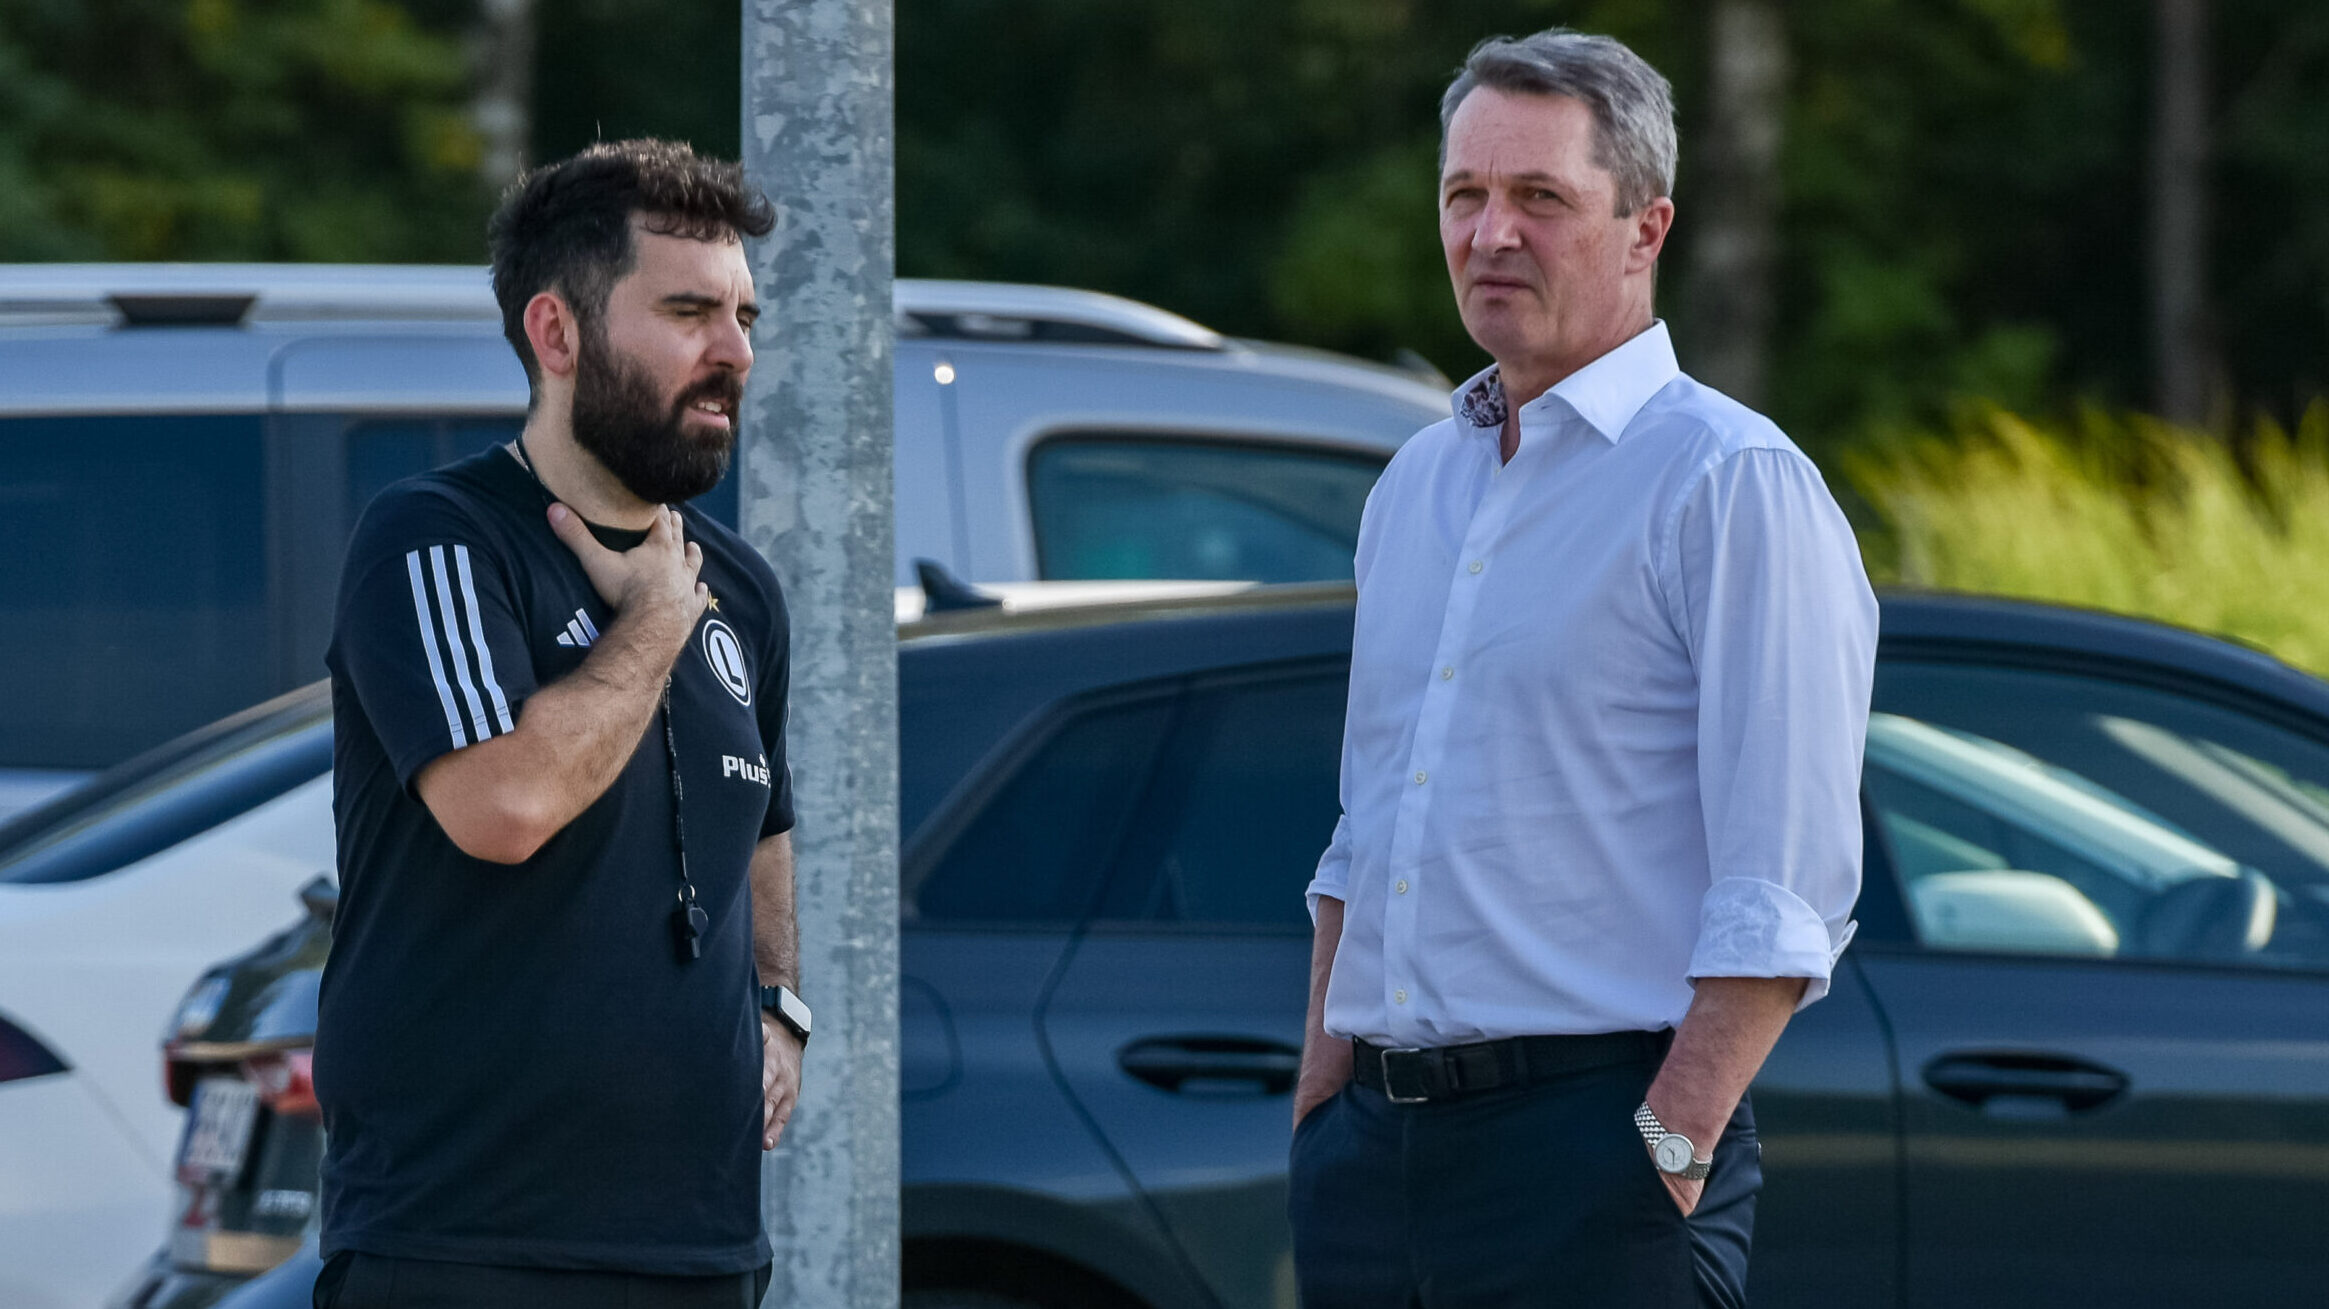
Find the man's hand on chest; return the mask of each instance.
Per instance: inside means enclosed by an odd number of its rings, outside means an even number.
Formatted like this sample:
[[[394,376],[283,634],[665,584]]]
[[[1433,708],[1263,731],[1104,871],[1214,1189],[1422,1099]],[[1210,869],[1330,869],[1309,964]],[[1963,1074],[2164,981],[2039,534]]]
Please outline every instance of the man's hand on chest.
[[[676,654],[709,604],[709,589],[698,577],[703,564],[702,547],[686,539],[678,511],[662,507],[644,542],[622,553],[605,548],[594,538],[579,515],[559,504],[547,511],[553,532],[574,554],[601,600],[614,609],[617,621],[637,627],[644,646]]]

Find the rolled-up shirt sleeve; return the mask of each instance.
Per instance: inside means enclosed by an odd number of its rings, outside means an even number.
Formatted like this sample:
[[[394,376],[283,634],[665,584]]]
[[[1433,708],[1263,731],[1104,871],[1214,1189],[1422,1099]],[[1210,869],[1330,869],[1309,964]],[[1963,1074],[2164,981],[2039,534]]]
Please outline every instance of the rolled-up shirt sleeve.
[[[1814,466],[1792,448],[1751,448],[1731,454],[1707,470],[1688,491],[1675,520],[1669,582],[1699,681],[1698,771],[1710,871],[1689,977],[1800,977],[1809,979],[1801,1005],[1826,994],[1832,970],[1856,928],[1849,916],[1861,886],[1862,830],[1858,792],[1873,672],[1877,611],[1852,532]]]
[[[1350,822],[1346,814],[1338,818],[1329,846],[1322,856],[1313,878],[1306,889],[1305,898],[1312,921],[1316,923],[1318,898],[1323,895],[1347,902],[1351,855],[1350,842]]]

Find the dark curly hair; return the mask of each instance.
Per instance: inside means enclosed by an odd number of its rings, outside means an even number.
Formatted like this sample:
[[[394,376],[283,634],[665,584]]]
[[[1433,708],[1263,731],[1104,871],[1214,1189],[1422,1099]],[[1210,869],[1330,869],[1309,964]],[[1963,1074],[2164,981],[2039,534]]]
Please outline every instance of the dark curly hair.
[[[539,367],[524,329],[525,306],[541,291],[557,291],[587,328],[595,326],[614,284],[633,269],[636,259],[631,220],[636,214],[647,231],[702,240],[765,236],[773,229],[777,212],[766,196],[746,180],[740,164],[700,157],[686,143],[645,138],[595,144],[568,159],[528,171],[506,193],[487,230],[493,283],[506,337],[524,365],[530,382],[539,385]]]

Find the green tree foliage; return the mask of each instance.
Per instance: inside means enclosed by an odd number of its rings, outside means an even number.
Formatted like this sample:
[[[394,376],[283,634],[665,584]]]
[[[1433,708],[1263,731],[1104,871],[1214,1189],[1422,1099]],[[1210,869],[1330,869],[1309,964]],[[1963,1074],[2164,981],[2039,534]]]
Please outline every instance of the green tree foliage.
[[[534,82],[533,157],[538,162],[566,157],[596,141],[655,136],[688,141],[701,152],[734,159],[740,150],[741,5],[735,0],[535,0],[537,53]]]
[[[0,259],[474,260],[481,257],[483,198],[475,185],[479,142],[467,119],[468,76],[457,32],[467,4],[343,0],[0,0]]]
[[[2307,0],[2218,0],[2217,47],[2221,95],[2216,110],[2219,198],[2216,209],[2218,324],[2236,395],[2285,418],[2329,391],[2329,7]]]
[[[1475,40],[1563,23],[1621,36],[1671,77],[1682,109],[1680,224],[1724,202],[1694,176],[1692,146],[1706,131],[1707,5],[1680,0],[897,0],[900,272],[1083,285],[1149,299],[1231,332],[1326,345],[1377,358],[1411,347],[1457,377],[1484,362],[1457,322],[1437,243],[1433,206],[1438,94]],[[1791,68],[1780,165],[1780,241],[1769,408],[1816,452],[1892,429],[1941,429],[1967,396],[2032,413],[2147,403],[2144,164],[2153,50],[2148,6],[2125,0],[1787,0]],[[0,258],[477,259],[491,197],[480,193],[464,36],[477,23],[477,0],[0,0]],[[2329,9],[2310,0],[2213,0],[2215,328],[2239,409],[2291,421],[2329,385]],[[534,158],[558,158],[596,139],[654,132],[730,153],[738,143],[739,10],[732,0],[537,0]],[[1690,360],[1688,241],[1677,238],[1662,270],[1662,303]]]
[[[900,266],[908,274],[1033,280],[1091,286],[1154,300],[1229,331],[1328,344],[1378,357],[1411,346],[1459,376],[1479,360],[1456,318],[1437,242],[1434,212],[1438,96],[1467,49],[1485,34],[1527,32],[1564,19],[1622,34],[1656,59],[1690,62],[1689,26],[1663,23],[1668,6],[1648,0],[1577,4],[1545,0],[1213,0],[1096,4],[1080,0],[900,0],[898,26]]]
[[[1438,94],[1474,40],[1564,23],[1625,38],[1675,82],[1683,124],[1678,221],[1724,198],[1693,188],[1691,140],[1703,127],[1705,6],[1693,0],[1120,0],[899,0],[900,261],[906,273],[1071,282],[1148,298],[1234,332],[1292,338],[1379,357],[1409,345],[1459,377],[1483,362],[1455,320],[1431,211]],[[1817,450],[1878,430],[1940,424],[1964,396],[2029,409],[2148,400],[2143,263],[2150,43],[2147,7],[2116,0],[1791,0],[1786,9],[1793,66],[1781,160],[1780,276],[1770,409]],[[2217,315],[2237,397],[2288,421],[2329,382],[2329,9],[2296,0],[2217,0]],[[1685,241],[1674,242],[1662,271],[1670,290],[1690,278]],[[1675,317],[1686,364],[1695,324]]]

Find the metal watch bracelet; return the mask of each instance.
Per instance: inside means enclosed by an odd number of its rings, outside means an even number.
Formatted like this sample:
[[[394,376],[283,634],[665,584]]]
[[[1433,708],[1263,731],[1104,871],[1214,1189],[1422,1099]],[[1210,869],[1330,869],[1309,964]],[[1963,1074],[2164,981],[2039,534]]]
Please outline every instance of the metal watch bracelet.
[[[1634,1123],[1649,1147],[1656,1167],[1663,1173],[1686,1180],[1703,1181],[1711,1172],[1712,1158],[1697,1158],[1695,1143],[1685,1136],[1666,1129],[1646,1101],[1634,1113]]]

